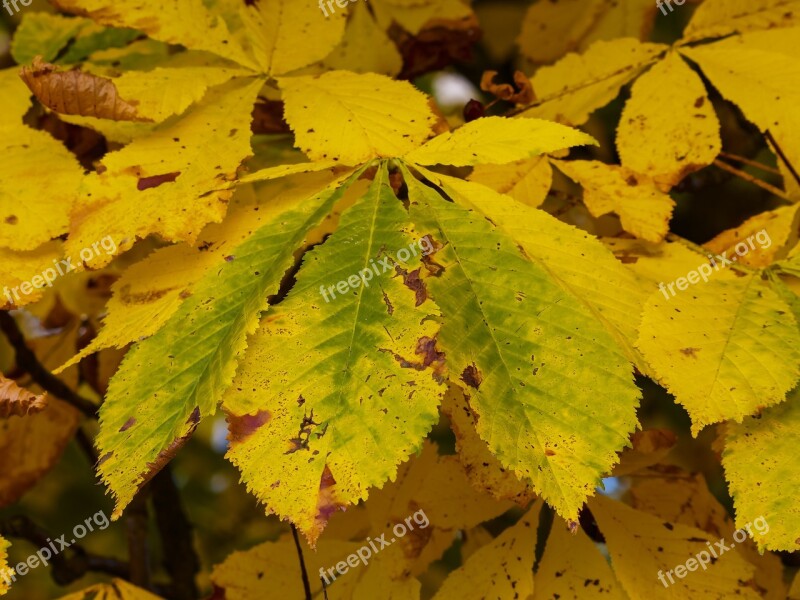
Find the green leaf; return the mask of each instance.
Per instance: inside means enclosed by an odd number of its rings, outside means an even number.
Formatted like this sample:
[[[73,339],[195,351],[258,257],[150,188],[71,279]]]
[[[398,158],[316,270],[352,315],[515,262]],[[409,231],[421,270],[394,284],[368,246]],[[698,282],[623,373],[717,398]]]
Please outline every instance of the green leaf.
[[[439,328],[437,307],[414,287],[424,246],[408,224],[408,215],[389,184],[387,166],[383,162],[368,192],[343,214],[337,231],[321,246],[307,254],[293,289],[285,300],[268,311],[248,344],[248,352],[223,403],[231,424],[232,442],[228,456],[241,470],[249,489],[274,513],[292,520],[314,544],[334,509],[366,498],[369,489],[395,477],[398,465],[421,446],[423,439],[438,419],[438,403],[444,392],[442,378],[426,367],[442,365],[433,345]]]
[[[141,485],[154,474],[188,437],[200,418],[214,413],[223,392],[229,386],[246,345],[246,335],[255,331],[260,314],[267,306],[267,297],[276,294],[285,274],[295,261],[294,252],[302,247],[309,230],[320,224],[357,174],[322,181],[312,177],[303,185],[290,189],[284,199],[274,199],[286,209],[259,228],[216,268],[209,271],[195,286],[192,294],[158,332],[131,350],[110,384],[108,394],[100,413],[101,428],[96,442],[103,456],[98,472],[117,499],[115,516],[119,516]]]
[[[437,275],[425,280],[443,313],[443,325],[439,340],[446,355],[451,380],[460,380],[478,417],[478,432],[504,465],[532,482],[535,490],[567,520],[577,520],[578,511],[604,474],[610,470],[637,423],[635,411],[639,392],[632,380],[632,368],[612,338],[589,310],[557,285],[543,267],[531,261],[515,241],[478,213],[458,204],[471,202],[442,178],[443,190],[459,203],[446,202],[438,193],[416,181],[404,167],[411,203],[412,220],[444,246],[436,255]],[[472,186],[470,194],[495,193],[481,186]]]

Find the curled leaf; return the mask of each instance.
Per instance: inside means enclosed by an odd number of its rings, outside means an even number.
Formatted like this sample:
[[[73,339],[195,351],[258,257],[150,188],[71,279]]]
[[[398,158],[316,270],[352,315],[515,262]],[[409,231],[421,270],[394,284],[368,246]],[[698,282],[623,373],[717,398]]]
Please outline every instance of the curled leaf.
[[[519,104],[530,104],[536,100],[536,96],[531,83],[527,76],[522,72],[518,70],[513,75],[514,85],[506,83],[502,84],[495,83],[494,80],[499,72],[495,71],[485,71],[481,79],[480,86],[481,90],[488,92],[500,99]]]
[[[15,382],[0,375],[0,419],[5,419],[14,416],[25,416],[41,412],[47,405],[47,398],[46,394],[36,395],[18,386]]]
[[[151,121],[151,119],[139,115],[134,104],[121,98],[114,83],[109,79],[77,70],[63,71],[53,64],[47,63],[37,56],[30,67],[22,67],[20,76],[36,97],[47,108],[61,114],[76,115],[121,121]]]

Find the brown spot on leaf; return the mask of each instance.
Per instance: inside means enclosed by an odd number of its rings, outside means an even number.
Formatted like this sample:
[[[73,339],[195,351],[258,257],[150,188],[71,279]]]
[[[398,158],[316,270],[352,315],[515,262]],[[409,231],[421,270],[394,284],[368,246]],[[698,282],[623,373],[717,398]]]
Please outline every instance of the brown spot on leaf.
[[[127,431],[129,429],[136,423],[136,419],[134,417],[130,417],[126,422],[119,430],[120,433],[123,432]]]
[[[696,353],[696,352],[700,351],[700,348],[696,348],[689,347],[680,349],[680,352],[685,355],[693,358],[697,358]]]
[[[174,182],[181,173],[180,170],[179,172],[175,172],[140,178],[137,183],[137,190],[142,191],[158,187],[163,184]]]
[[[154,461],[148,463],[145,470],[141,475],[138,485],[140,491],[149,481],[173,459],[181,448],[185,445],[192,436],[195,431],[200,420],[200,409],[196,407],[186,421],[187,428],[184,434],[177,438],[168,446],[160,452]]]
[[[483,376],[474,363],[464,369],[460,377],[463,382],[474,389],[478,389],[482,382]]]
[[[397,272],[402,275],[404,285],[411,290],[415,292],[416,301],[415,305],[419,306],[427,300],[428,296],[426,287],[424,282],[420,276],[420,268],[410,272],[402,269],[399,265],[395,267]]]
[[[271,413],[266,410],[261,410],[252,415],[243,415],[239,416],[228,413],[227,420],[229,429],[228,440],[231,445],[243,443],[261,427],[269,421],[271,417]]]
[[[16,215],[11,215],[7,217],[6,216],[5,223],[11,225],[15,225],[18,223],[18,219]]]

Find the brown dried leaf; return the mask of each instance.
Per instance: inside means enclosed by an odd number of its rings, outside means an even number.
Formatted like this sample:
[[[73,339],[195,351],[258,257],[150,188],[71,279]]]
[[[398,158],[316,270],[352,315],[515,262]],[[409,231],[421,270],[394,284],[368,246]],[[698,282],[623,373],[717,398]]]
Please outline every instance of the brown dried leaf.
[[[531,82],[523,72],[516,70],[513,77],[515,85],[504,83],[503,84],[495,83],[494,80],[498,73],[497,71],[485,71],[481,79],[480,88],[484,91],[491,93],[499,99],[519,104],[529,104],[535,101],[536,97]]]
[[[22,67],[20,76],[36,97],[45,106],[56,113],[94,117],[119,121],[153,121],[138,114],[135,104],[121,98],[113,82],[109,79],[76,70],[64,71],[52,64],[45,62],[37,55],[31,67]]]
[[[13,380],[6,378],[0,373],[0,419],[6,419],[12,416],[26,416],[40,412],[48,405],[47,394],[36,395],[17,385]]]

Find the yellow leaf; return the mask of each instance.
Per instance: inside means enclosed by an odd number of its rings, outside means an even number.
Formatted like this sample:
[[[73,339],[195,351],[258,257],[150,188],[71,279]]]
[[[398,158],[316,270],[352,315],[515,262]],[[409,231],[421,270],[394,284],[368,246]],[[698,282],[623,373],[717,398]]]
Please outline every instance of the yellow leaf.
[[[612,212],[619,216],[623,228],[628,232],[638,237],[651,242],[660,242],[667,234],[674,204],[673,200],[666,194],[662,192],[650,181],[625,168],[594,161],[554,161],[555,165],[569,177],[584,187],[584,202],[592,215],[596,217]]]
[[[254,70],[258,68],[256,61],[248,54],[236,38],[231,34],[225,21],[219,13],[206,7],[202,0],[167,0],[158,4],[137,2],[113,2],[109,0],[57,0],[54,4],[64,11],[89,17],[100,24],[117,27],[128,27],[140,30],[157,40],[174,44],[179,44],[194,50],[204,50],[231,60]]]
[[[584,124],[595,110],[607,104],[616,97],[623,86],[637,76],[661,54],[665,52],[668,47],[658,44],[641,43],[629,37],[610,41],[599,41],[590,46],[583,55],[570,53],[554,65],[538,69],[532,80],[533,87],[539,100],[523,112],[522,116],[553,120],[566,124],[576,126]]]
[[[571,533],[564,521],[557,517],[553,523],[542,558],[537,571],[535,581],[535,593],[532,600],[550,600],[554,598],[593,600],[603,599],[612,600],[628,600],[627,596],[618,583],[607,561],[598,548],[581,529]]]
[[[369,0],[369,4],[375,13],[378,24],[387,31],[394,21],[412,35],[418,34],[425,26],[444,21],[455,21],[468,19],[472,14],[469,4],[463,0]]]
[[[645,307],[638,345],[662,383],[688,411],[692,421],[692,430],[695,435],[706,425],[730,419],[740,420],[764,407],[782,402],[800,375],[800,332],[789,307],[772,289],[763,285],[758,275],[741,276],[726,271],[713,274],[713,278],[704,283],[694,272],[697,284],[670,297],[667,291],[653,293]]]
[[[112,81],[123,98],[136,101],[136,109],[139,114],[155,121],[162,121],[170,116],[182,113],[193,104],[203,98],[209,88],[219,85],[235,77],[247,75],[248,71],[241,69],[218,67],[199,67],[159,67],[149,71],[127,71]]]
[[[143,589],[135,586],[124,580],[114,578],[111,583],[105,583],[97,584],[80,591],[60,597],[59,600],[158,600],[160,598]]]
[[[800,63],[796,42],[799,30],[795,28],[745,34],[708,45],[681,49],[682,53],[698,64],[706,76],[723,97],[739,106],[745,117],[763,132],[770,131],[792,165],[800,165],[800,117],[796,108],[800,102]],[[794,54],[785,54],[785,47],[790,44],[794,45]]]
[[[507,529],[488,545],[483,547],[469,557],[461,567],[450,574],[436,594],[433,600],[462,600],[466,598],[529,598],[534,591],[533,571],[534,553],[539,515],[543,502],[538,500],[531,509],[513,526]]]
[[[194,241],[206,223],[221,221],[233,192],[227,188],[242,161],[251,154],[250,134],[251,107],[263,82],[253,79],[238,79],[211,90],[200,103],[179,120],[168,120],[150,135],[135,141],[121,150],[107,154],[102,161],[105,170],[87,177],[79,200],[73,212],[70,236],[66,243],[67,253],[76,265],[85,264],[96,269],[110,262],[114,255],[128,250],[136,240],[155,233],[170,241]],[[106,238],[112,239],[117,249],[110,252],[91,252],[92,245]],[[186,202],[192,203],[192,210],[186,208]]]
[[[665,460],[675,445],[678,436],[670,429],[647,429],[635,432],[631,437],[631,448],[624,449],[620,456],[620,461],[613,471],[613,476],[618,477],[637,473],[650,466]]]
[[[521,53],[534,62],[548,63],[560,58],[569,51],[584,51],[594,41],[630,37],[643,40],[647,38],[652,27],[656,11],[655,3],[651,0],[620,0],[612,3],[601,0],[562,0],[558,2],[540,0],[532,5],[526,14],[518,41]]]
[[[443,133],[405,155],[404,159],[414,164],[427,165],[444,164],[458,166],[472,166],[480,164],[506,164],[574,146],[598,144],[592,137],[580,131],[553,122],[537,119],[508,119],[501,117],[486,117],[468,123],[452,132]]]
[[[467,180],[482,184],[496,191],[507,195],[529,206],[536,208],[544,202],[552,184],[552,170],[548,157],[540,156],[502,165],[477,165]]]
[[[796,452],[800,438],[800,395],[796,389],[782,405],[764,411],[756,417],[748,417],[742,424],[730,426],[722,459],[726,477],[736,510],[736,525],[741,528],[761,517],[766,521],[768,529],[763,535],[753,535],[760,549],[783,550],[793,552],[800,549],[800,506],[797,501],[797,491],[800,481],[796,467]]]
[[[694,13],[684,33],[684,41],[715,37],[721,37],[734,33],[739,33],[755,30],[764,30],[779,27],[791,27],[800,25],[800,1],[796,0],[706,0]]]
[[[323,64],[330,69],[341,69],[360,73],[371,72],[393,76],[399,73],[403,65],[403,60],[396,46],[382,27],[377,26],[370,13],[367,3],[363,0],[359,0],[349,8],[350,16],[344,36],[341,42],[331,54],[324,59]]]
[[[0,71],[0,85],[3,90],[4,115],[0,123],[0,149],[4,157],[0,167],[0,247],[14,250],[31,251],[66,232],[69,211],[76,197],[84,173],[74,155],[46,132],[31,129],[21,122],[29,107],[31,94],[14,69]],[[5,269],[14,270],[11,264]],[[19,198],[27,198],[23,203]]]
[[[326,16],[320,8],[319,0],[263,0],[242,8],[242,18],[248,33],[248,38],[254,49],[254,53],[262,70],[272,76],[280,76],[309,65],[324,58],[337,46],[345,30],[346,12],[339,10]]]
[[[511,500],[522,506],[526,506],[535,496],[530,486],[518,478],[513,471],[505,469],[497,458],[489,449],[486,442],[481,439],[476,430],[477,416],[469,406],[467,398],[459,386],[450,385],[443,401],[442,410],[448,417],[456,439],[456,447],[459,459],[464,466],[466,474],[474,488],[481,492],[487,492],[497,499],[504,500]]]
[[[9,587],[6,581],[8,581],[1,576],[6,573],[9,568],[8,563],[8,556],[7,551],[10,546],[9,542],[0,536],[0,595],[4,595],[9,591]]]
[[[666,191],[683,179],[686,175],[711,163],[721,151],[720,125],[701,80],[676,53],[670,52],[663,60],[658,62],[634,83],[630,100],[625,105],[617,132],[616,142],[622,165],[652,178],[661,189]]]
[[[731,517],[709,489],[703,475],[683,471],[676,467],[658,466],[638,474],[632,478],[633,486],[630,491],[630,500],[633,507],[670,522],[696,527],[717,537],[732,540],[736,528]],[[757,568],[753,583],[764,592],[764,597],[773,600],[785,600],[786,586],[783,581],[783,568],[779,556],[769,553],[759,554],[754,538],[759,538],[759,529],[750,528],[752,532],[743,543],[736,543],[736,551]]]
[[[34,250],[21,252],[0,248],[0,278],[3,288],[0,298],[0,307],[7,309],[13,306],[18,308],[37,301],[44,295],[45,284],[37,287],[33,281],[34,277],[39,276],[48,269],[57,266],[63,255],[61,241],[51,241]]]
[[[672,523],[632,508],[603,496],[598,496],[590,500],[589,507],[605,538],[615,575],[630,598],[650,598],[654,600],[681,598],[740,598],[748,600],[758,600],[761,596],[748,585],[755,569],[735,551],[718,549],[715,545],[717,538],[697,528]],[[679,577],[675,569],[683,567],[684,577]],[[734,540],[723,540],[728,547]],[[703,561],[702,569],[699,560]]]
[[[318,76],[288,77],[279,79],[285,105],[285,117],[295,133],[297,146],[313,161],[335,160],[344,165],[356,165],[376,157],[400,156],[410,151],[430,135],[435,118],[430,109],[425,95],[406,82],[392,80],[379,74],[356,74],[333,70]]]
[[[768,267],[779,258],[785,256],[789,248],[796,244],[798,237],[798,205],[792,205],[764,212],[752,217],[737,227],[722,232],[703,246],[712,252],[719,253],[726,252],[728,256],[735,256],[740,263],[753,268]]]

